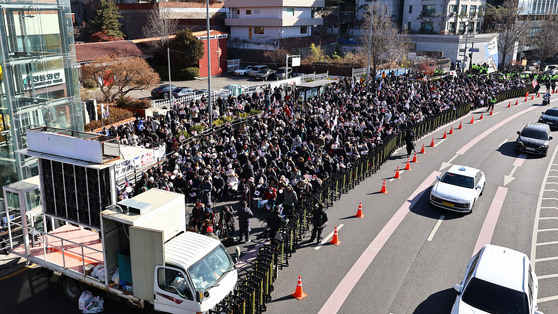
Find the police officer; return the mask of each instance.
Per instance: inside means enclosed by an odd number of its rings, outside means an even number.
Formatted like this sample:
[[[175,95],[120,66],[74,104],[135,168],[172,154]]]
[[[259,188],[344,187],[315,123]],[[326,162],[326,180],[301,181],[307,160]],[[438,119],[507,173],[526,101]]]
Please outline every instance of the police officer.
[[[328,218],[327,214],[322,203],[318,203],[315,208],[312,212],[312,220],[313,228],[311,237],[309,241],[312,242],[317,236],[317,243],[320,243],[322,239],[321,235],[323,230],[327,224]]]

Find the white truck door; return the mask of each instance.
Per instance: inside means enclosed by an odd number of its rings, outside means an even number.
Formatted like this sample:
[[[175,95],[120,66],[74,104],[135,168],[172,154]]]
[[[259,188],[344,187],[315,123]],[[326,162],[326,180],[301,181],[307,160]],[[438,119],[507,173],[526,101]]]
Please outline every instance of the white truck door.
[[[137,298],[153,303],[154,299],[154,270],[157,265],[164,265],[164,244],[162,231],[132,226],[130,229],[130,255],[133,285],[133,295]]]
[[[192,286],[182,270],[174,267],[164,266],[156,266],[155,273],[154,291],[155,293],[154,309],[158,311],[173,313],[195,313],[199,312],[200,307],[199,303],[195,301],[195,293],[192,288]]]

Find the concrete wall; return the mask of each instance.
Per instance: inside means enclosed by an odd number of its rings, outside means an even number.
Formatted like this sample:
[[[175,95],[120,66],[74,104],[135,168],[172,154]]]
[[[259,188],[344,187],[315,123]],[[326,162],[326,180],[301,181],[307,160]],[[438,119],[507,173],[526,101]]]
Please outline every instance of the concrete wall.
[[[413,42],[416,43],[416,51],[439,51],[443,52],[443,56],[451,59],[452,63],[459,60],[463,60],[463,52],[459,52],[459,49],[465,48],[466,36],[454,35],[429,35],[413,34],[409,36]],[[479,49],[479,52],[473,52],[473,63],[483,63],[487,61],[485,57],[485,45],[493,38],[495,34],[477,34],[475,35],[469,35],[467,39],[467,49],[474,47]],[[468,58],[469,51],[467,50],[467,56]]]

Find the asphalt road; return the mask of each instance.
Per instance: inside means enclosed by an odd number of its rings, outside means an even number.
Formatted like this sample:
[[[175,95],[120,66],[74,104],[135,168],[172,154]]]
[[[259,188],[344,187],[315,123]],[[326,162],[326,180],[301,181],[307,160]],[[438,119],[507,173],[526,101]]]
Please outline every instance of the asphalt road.
[[[530,121],[536,121],[545,107],[539,107],[542,98],[526,101],[519,99],[519,105],[507,108],[508,101],[496,105],[493,116],[483,111],[483,119],[479,120],[481,111],[476,110],[460,120],[445,126],[417,141],[417,151],[425,144],[426,154],[418,154],[418,163],[411,163],[411,170],[401,172],[401,179],[393,179],[396,167],[403,168],[407,160],[402,148],[374,175],[343,196],[328,210],[329,222],[324,235],[331,233],[334,226],[339,226],[340,246],[327,245],[319,246],[305,241],[289,261],[290,266],[280,271],[267,312],[276,313],[449,313],[456,295],[453,285],[461,280],[470,257],[486,242],[516,249],[529,255],[539,278],[539,309],[548,314],[558,312],[558,213],[556,205],[558,161],[556,157],[558,136],[556,131],[547,157],[534,157],[516,153],[513,149],[517,131]],[[56,277],[49,277],[38,269],[27,269],[10,278],[0,280],[1,312],[12,313],[77,313],[77,305],[69,303],[63,295]],[[427,197],[436,175],[448,169],[451,164],[467,165],[483,170],[487,178],[487,184],[472,213],[467,215],[456,214],[432,207]],[[124,304],[107,300],[105,313],[140,313]],[[302,276],[303,290],[309,296],[299,301],[289,295],[295,291],[298,275]],[[362,202],[364,219],[354,218],[360,201]],[[378,193],[384,179],[387,184],[388,194]],[[442,140],[444,131],[449,131],[452,125],[455,133]],[[558,97],[554,97],[551,105],[558,106]],[[428,147],[433,138],[437,146]],[[463,122],[463,129],[457,129],[459,122]],[[476,121],[470,124],[471,116]]]

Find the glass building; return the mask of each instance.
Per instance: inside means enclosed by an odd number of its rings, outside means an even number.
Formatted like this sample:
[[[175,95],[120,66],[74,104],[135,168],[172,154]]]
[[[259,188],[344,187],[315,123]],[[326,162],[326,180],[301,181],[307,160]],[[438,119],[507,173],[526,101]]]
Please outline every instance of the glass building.
[[[1,178],[0,187],[38,174],[36,158],[24,157],[14,152],[19,149],[26,148],[26,131],[31,128],[42,126],[50,126],[83,131],[83,111],[80,98],[71,13],[69,0],[13,1],[0,0],[0,7],[2,14],[0,21],[0,87],[0,170]]]

